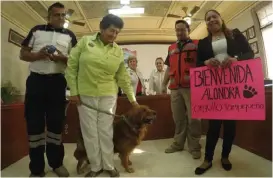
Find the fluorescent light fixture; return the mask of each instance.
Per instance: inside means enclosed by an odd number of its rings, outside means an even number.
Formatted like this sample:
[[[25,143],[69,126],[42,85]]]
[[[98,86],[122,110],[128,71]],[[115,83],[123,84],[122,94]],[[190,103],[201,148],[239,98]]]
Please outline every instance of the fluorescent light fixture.
[[[123,15],[138,14],[143,14],[144,12],[144,8],[131,8],[130,6],[126,5],[121,8],[119,9],[110,9],[107,11],[111,14],[118,15]]]
[[[130,0],[120,0],[120,4],[125,5],[129,5],[130,4]]]
[[[185,17],[184,19],[190,26],[191,24],[191,18],[189,17]]]
[[[65,20],[65,22],[63,26],[63,28],[68,28],[69,24],[69,21]]]

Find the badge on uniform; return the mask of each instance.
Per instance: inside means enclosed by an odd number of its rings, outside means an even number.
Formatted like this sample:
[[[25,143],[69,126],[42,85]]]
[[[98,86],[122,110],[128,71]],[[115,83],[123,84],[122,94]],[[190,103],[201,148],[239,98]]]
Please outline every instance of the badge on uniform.
[[[94,47],[94,44],[91,42],[89,42],[88,46],[93,47]]]
[[[177,53],[179,53],[179,49],[177,48],[175,49],[174,49],[170,51],[170,55]]]
[[[184,51],[189,50],[197,50],[197,45],[196,45],[193,43],[188,43],[184,46],[183,50],[186,50]]]

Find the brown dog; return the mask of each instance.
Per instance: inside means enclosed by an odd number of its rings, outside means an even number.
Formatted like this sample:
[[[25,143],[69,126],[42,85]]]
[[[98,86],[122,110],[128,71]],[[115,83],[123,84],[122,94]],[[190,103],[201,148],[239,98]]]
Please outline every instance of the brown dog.
[[[120,156],[122,166],[124,167],[127,172],[131,173],[135,172],[133,168],[128,166],[133,164],[129,159],[130,154],[143,139],[147,132],[147,126],[151,124],[156,117],[156,112],[143,105],[138,106],[140,107],[135,107],[131,109],[126,113],[124,118],[116,118],[114,122],[114,135],[113,133],[114,151],[115,153],[119,153],[119,158]],[[78,174],[82,174],[87,163],[89,163],[83,141],[82,135],[80,130],[80,137],[77,143],[77,147],[74,153],[74,157],[78,160],[77,169]]]

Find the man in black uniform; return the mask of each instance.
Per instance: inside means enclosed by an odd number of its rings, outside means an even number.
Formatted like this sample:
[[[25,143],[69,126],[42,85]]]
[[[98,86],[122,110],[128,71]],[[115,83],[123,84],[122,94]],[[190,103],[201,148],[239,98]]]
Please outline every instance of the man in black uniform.
[[[25,116],[27,124],[27,128],[29,141],[29,150],[30,162],[29,166],[31,173],[30,177],[41,177],[45,176],[44,170],[45,166],[44,155],[46,143],[46,155],[48,160],[48,164],[59,177],[66,177],[70,175],[67,170],[63,165],[64,151],[64,147],[62,143],[62,133],[65,116],[65,103],[66,81],[63,74],[66,67],[67,57],[71,47],[75,46],[77,42],[75,35],[70,30],[63,28],[65,21],[65,14],[66,16],[64,5],[60,3],[55,3],[48,8],[48,24],[44,25],[38,25],[31,29],[28,35],[23,41],[20,55],[20,59],[24,61],[30,62],[29,68],[30,72],[26,82],[25,109]]]

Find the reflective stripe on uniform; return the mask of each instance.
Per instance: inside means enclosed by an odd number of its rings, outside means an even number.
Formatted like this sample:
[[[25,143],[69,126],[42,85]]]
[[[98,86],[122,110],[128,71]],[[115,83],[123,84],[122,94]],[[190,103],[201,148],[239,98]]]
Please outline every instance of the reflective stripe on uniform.
[[[37,140],[45,139],[45,133],[41,133],[43,134],[33,135],[29,135],[28,138],[29,136],[29,141],[39,141]]]
[[[61,140],[58,140],[47,137],[47,140],[46,138],[47,143],[51,143],[57,145],[61,145]]]
[[[57,134],[47,131],[47,143],[51,143],[57,145],[61,145],[62,141],[62,134]]]
[[[62,134],[57,134],[47,131],[47,137],[59,140],[61,140],[62,136]]]
[[[41,139],[43,140],[34,141],[30,141],[29,143],[29,147],[32,148],[36,148],[40,146],[44,146],[45,144],[45,139]]]

